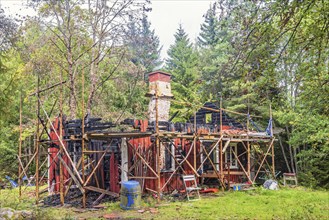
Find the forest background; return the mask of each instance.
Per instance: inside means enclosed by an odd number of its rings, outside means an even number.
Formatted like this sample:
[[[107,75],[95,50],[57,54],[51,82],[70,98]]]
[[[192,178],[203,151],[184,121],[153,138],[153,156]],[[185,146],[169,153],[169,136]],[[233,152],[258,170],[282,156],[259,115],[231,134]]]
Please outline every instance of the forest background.
[[[17,153],[19,138],[19,112],[21,100],[23,108],[23,144],[33,144],[33,133],[35,132],[37,99],[34,94],[38,83],[41,89],[63,82],[64,111],[69,119],[82,118],[82,98],[88,114],[117,122],[126,118],[147,118],[147,73],[159,69],[172,73],[172,89],[177,101],[193,104],[189,106],[172,104],[172,113],[178,112],[177,121],[184,121],[206,101],[218,102],[222,99],[224,108],[262,117],[252,119],[264,130],[268,123],[270,105],[273,113],[274,132],[278,140],[275,144],[277,170],[297,173],[301,184],[311,187],[329,188],[329,46],[329,0],[312,0],[308,1],[292,0],[269,1],[263,0],[246,1],[232,0],[218,0],[205,11],[204,21],[200,26],[200,35],[194,43],[190,40],[182,25],[178,24],[174,44],[169,47],[167,60],[160,60],[161,43],[155,31],[151,27],[147,14],[152,8],[150,1],[123,0],[119,1],[49,0],[28,0],[29,6],[38,11],[36,16],[29,16],[16,20],[6,15],[4,10],[0,9],[0,172],[0,179],[6,175],[15,176],[18,168]],[[54,109],[52,115],[59,115],[58,99],[60,95],[58,88],[42,93],[41,99],[46,111]],[[247,123],[247,118],[235,118],[243,124]],[[83,77],[85,93],[82,93],[82,81]]]

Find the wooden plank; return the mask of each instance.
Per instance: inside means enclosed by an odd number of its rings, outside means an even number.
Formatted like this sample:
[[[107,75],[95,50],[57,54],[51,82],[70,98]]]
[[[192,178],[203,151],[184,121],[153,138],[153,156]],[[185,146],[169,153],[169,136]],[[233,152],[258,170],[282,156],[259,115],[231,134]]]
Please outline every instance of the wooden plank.
[[[158,179],[159,177],[158,175],[148,163],[142,156],[142,155],[139,154],[130,143],[127,143],[128,145],[140,159],[149,169]]]
[[[113,192],[103,189],[91,186],[86,186],[83,188],[88,190],[97,192],[108,195],[115,197],[119,197],[119,194],[114,192]]]
[[[102,193],[93,203],[92,205],[94,206],[101,201],[106,194],[104,193]],[[109,190],[109,188],[108,186],[106,190]]]
[[[85,191],[77,178],[75,177],[73,172],[72,171],[65,162],[62,158],[61,155],[58,155],[59,160],[60,160],[63,165],[67,170],[69,173],[71,177],[82,193],[85,193]]]
[[[217,178],[217,175],[216,174],[212,172],[213,173],[204,173],[200,176],[202,177],[207,178]],[[230,175],[244,175],[244,172],[240,171],[230,171]],[[224,175],[228,175],[228,171],[224,171],[223,173]],[[220,175],[220,172],[219,173]]]
[[[224,154],[231,141],[229,139],[225,144],[223,150],[222,149],[222,154]]]
[[[135,138],[148,137],[152,135],[154,133],[150,132],[120,132],[116,133],[88,133],[83,136],[89,139],[99,139],[101,140],[115,138],[124,138],[122,137],[131,138]]]
[[[153,177],[143,176],[129,176],[128,179],[157,179],[157,177]]]

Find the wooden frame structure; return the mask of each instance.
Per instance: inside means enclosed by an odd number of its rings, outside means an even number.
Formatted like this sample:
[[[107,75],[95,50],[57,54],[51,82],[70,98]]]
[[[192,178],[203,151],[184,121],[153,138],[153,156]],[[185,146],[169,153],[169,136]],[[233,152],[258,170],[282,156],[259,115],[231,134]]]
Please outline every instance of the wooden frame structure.
[[[60,88],[60,95],[59,99],[60,105],[59,115],[60,127],[56,129],[50,117],[57,100],[56,100],[49,114],[45,109],[40,94],[48,89],[39,89],[40,80],[38,76],[38,90],[33,94],[37,100],[36,130],[33,155],[24,163],[21,159],[27,155],[22,155],[22,103],[20,107],[20,133],[18,159],[19,165],[18,175],[19,179],[19,193],[21,197],[22,179],[23,175],[27,176],[27,170],[33,163],[35,172],[34,176],[36,188],[36,203],[39,203],[39,186],[46,174],[39,175],[50,154],[41,150],[40,146],[48,149],[52,141],[47,142],[40,139],[44,132],[49,136],[47,129],[49,124],[57,139],[56,144],[60,147],[58,152],[51,160],[59,165],[60,179],[59,191],[61,204],[65,204],[65,197],[71,185],[75,184],[82,193],[82,205],[86,208],[86,191],[93,191],[115,197],[120,195],[116,192],[102,188],[96,174],[105,156],[109,153],[112,141],[119,139],[123,141],[119,148],[125,147],[129,158],[133,159],[134,163],[129,163],[125,171],[121,165],[121,173],[125,173],[128,178],[140,181],[143,190],[156,194],[159,201],[163,192],[168,191],[168,188],[177,189],[172,184],[173,179],[178,181],[181,175],[193,174],[201,182],[205,179],[214,179],[218,181],[220,187],[224,190],[227,184],[230,185],[230,175],[243,175],[249,183],[253,184],[262,170],[266,171],[269,166],[274,177],[275,175],[274,145],[275,137],[271,136],[254,135],[247,126],[247,131],[235,132],[223,129],[222,116],[223,111],[246,116],[249,115],[223,109],[221,102],[219,110],[206,107],[200,107],[220,114],[219,132],[212,132],[199,129],[196,120],[196,113],[194,116],[193,131],[164,131],[159,128],[158,100],[160,95],[157,91],[154,95],[156,102],[156,113],[155,128],[153,132],[144,130],[136,132],[107,132],[99,133],[85,132],[84,119],[82,119],[82,134],[80,138],[72,137],[75,141],[81,141],[82,150],[80,160],[75,164],[66,148],[63,132],[63,86],[64,82],[57,84]],[[242,170],[238,171],[231,170],[224,160],[225,153],[229,148],[230,143],[239,143],[239,153],[233,151],[234,157]],[[88,144],[85,143],[91,140],[105,140],[110,144],[103,150],[88,149]],[[170,172],[161,170],[164,166],[163,157],[165,151],[175,167]],[[144,140],[144,146],[137,146],[133,144],[135,139],[153,139],[147,143]],[[98,160],[86,162],[85,157],[90,154],[99,154]],[[181,147],[177,145],[185,145],[187,150],[186,154],[180,153],[180,160],[175,153]],[[213,172],[202,172],[205,163],[209,164]],[[93,177],[96,181],[96,186],[89,183]],[[82,112],[84,116],[84,101],[82,101]],[[84,94],[84,78],[82,78],[82,85]],[[242,161],[243,155],[248,161]],[[41,120],[41,114],[46,120]],[[48,88],[53,89],[55,85]],[[48,164],[48,168],[53,164]]]

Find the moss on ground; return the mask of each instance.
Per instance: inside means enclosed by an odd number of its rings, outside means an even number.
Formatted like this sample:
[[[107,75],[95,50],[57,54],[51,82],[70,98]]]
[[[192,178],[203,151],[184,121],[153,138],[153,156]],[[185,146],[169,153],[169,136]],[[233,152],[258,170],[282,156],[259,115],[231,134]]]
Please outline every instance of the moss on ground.
[[[329,192],[298,187],[293,189],[283,188],[277,191],[266,190],[261,188],[251,191],[231,192],[227,192],[203,196],[201,200],[192,202],[182,201],[173,201],[175,202],[164,201],[154,209],[155,205],[154,200],[149,198],[144,200],[141,209],[145,210],[142,214],[135,210],[129,211],[121,210],[118,202],[114,203],[105,203],[106,208],[102,210],[85,210],[69,207],[39,207],[34,204],[34,196],[33,192],[29,192],[25,193],[21,201],[18,198],[18,192],[16,189],[12,190],[0,190],[0,207],[9,207],[18,210],[29,210],[34,212],[38,219],[99,219],[106,214],[128,219],[329,219]]]

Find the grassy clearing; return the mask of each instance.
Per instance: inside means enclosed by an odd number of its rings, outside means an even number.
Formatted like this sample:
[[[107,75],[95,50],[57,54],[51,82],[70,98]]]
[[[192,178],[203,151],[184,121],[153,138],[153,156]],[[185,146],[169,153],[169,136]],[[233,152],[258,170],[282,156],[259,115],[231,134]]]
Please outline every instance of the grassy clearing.
[[[27,195],[19,203],[17,190],[0,190],[0,207],[10,207],[16,209],[21,209],[32,210],[37,213],[38,219],[98,219],[105,214],[114,214],[122,218],[133,219],[231,219],[329,219],[329,192],[325,191],[316,191],[304,188],[286,189],[284,188],[278,191],[272,191],[259,188],[253,191],[241,192],[231,192],[219,193],[215,195],[204,197],[199,201],[189,202],[184,201],[168,202],[164,201],[157,208],[158,213],[154,214],[148,211],[150,207],[154,207],[155,203],[152,199],[148,199],[143,203],[143,207],[146,211],[142,214],[135,211],[122,211],[119,206],[119,203],[105,203],[107,209],[96,211],[82,211],[75,208],[58,207],[44,208],[34,206],[33,194]]]

